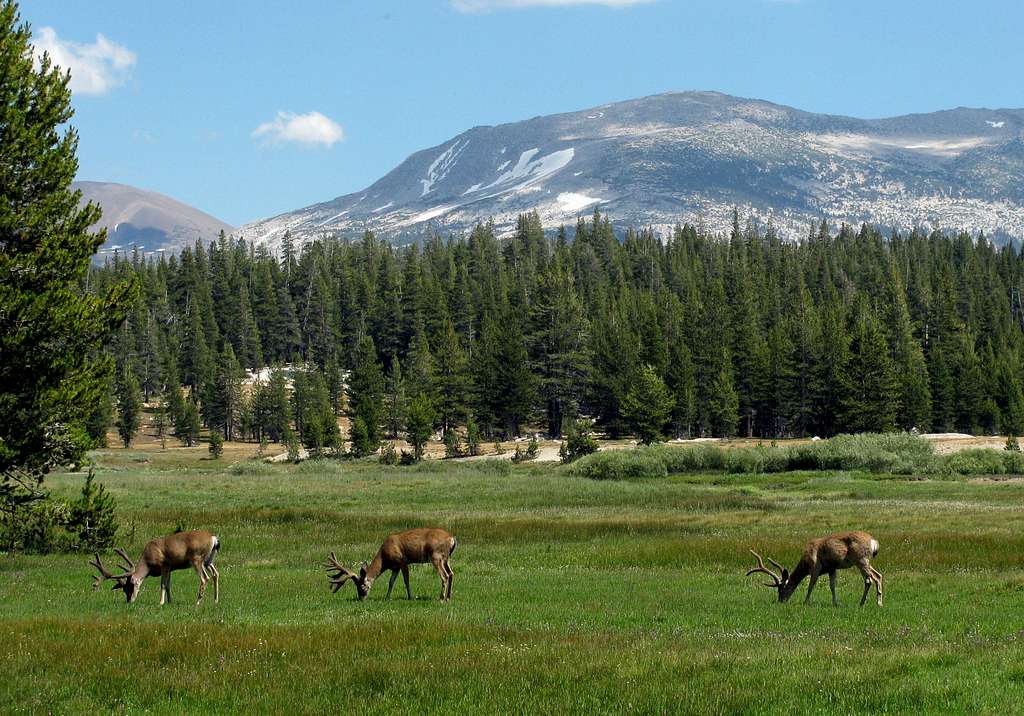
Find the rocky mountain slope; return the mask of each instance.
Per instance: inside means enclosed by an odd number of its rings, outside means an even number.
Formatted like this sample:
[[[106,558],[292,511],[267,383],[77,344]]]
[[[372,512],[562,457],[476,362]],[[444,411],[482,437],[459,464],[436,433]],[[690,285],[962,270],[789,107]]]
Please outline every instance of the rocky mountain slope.
[[[100,256],[112,254],[116,250],[129,253],[136,247],[147,253],[161,250],[174,252],[200,238],[205,242],[215,239],[222,230],[230,234],[233,227],[199,210],[163,195],[121,184],[82,181],[73,183],[73,187],[82,191],[82,202],[92,201],[103,207],[103,216],[96,226],[108,229],[107,241],[101,249]]]
[[[729,227],[733,207],[790,237],[805,236],[811,222],[825,218],[833,222],[871,222],[884,227],[963,228],[999,236],[1024,237],[1024,110],[959,109],[873,120],[810,113],[764,101],[739,98],[711,92],[670,93],[491,127],[475,127],[436,147],[417,152],[365,190],[241,227],[242,237],[277,245],[286,231],[301,240],[332,233],[356,235],[366,227],[399,241],[421,235],[430,226],[445,233],[465,231],[478,222],[493,219],[500,233],[509,232],[518,213],[536,208],[547,226],[568,225],[597,207],[613,216],[618,226],[652,226],[664,232],[678,222],[700,222],[715,230]]]

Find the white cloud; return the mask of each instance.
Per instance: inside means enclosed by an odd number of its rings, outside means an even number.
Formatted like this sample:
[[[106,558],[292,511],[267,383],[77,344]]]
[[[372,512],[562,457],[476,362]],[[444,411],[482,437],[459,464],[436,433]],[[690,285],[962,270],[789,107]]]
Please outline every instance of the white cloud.
[[[254,139],[261,139],[268,144],[278,144],[290,142],[310,147],[318,145],[329,147],[345,138],[343,128],[337,123],[319,112],[315,111],[300,115],[291,112],[279,111],[273,121],[261,124],[250,134]]]
[[[71,72],[70,86],[73,92],[82,95],[102,95],[125,83],[137,59],[136,54],[123,46],[109,40],[101,34],[97,34],[95,43],[79,43],[60,39],[53,27],[41,27],[32,42],[39,58],[44,52],[48,53],[53,64]]]
[[[478,13],[504,9],[520,9],[532,7],[557,7],[591,5],[596,5],[615,8],[621,8],[654,2],[658,0],[450,0],[451,6],[459,12],[468,13]]]

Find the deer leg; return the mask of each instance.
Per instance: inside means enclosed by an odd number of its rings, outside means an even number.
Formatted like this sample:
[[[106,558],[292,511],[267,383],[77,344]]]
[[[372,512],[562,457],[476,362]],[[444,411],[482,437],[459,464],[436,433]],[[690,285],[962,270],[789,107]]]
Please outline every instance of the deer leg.
[[[432,562],[437,572],[441,582],[441,590],[440,601],[446,601],[447,576],[443,568],[441,559],[437,558]]]
[[[836,582],[837,578],[836,571],[834,570],[828,573],[833,606],[838,606],[836,594]]]
[[[399,569],[393,569],[392,571],[386,596],[386,600],[389,600],[391,596],[392,590],[399,573]]]
[[[197,561],[195,564],[195,568],[199,578],[199,586],[198,595],[196,603],[198,607],[204,597],[207,577],[202,561]]]
[[[451,599],[453,580],[454,574],[449,562],[446,559],[443,564],[446,570],[448,578],[447,585],[447,600]]]
[[[808,588],[805,599],[804,604],[809,604],[811,597],[813,591],[817,581],[820,573],[816,567],[812,573],[811,573],[809,581]]]
[[[408,566],[404,565],[401,570],[404,582],[407,592],[407,596],[410,601],[412,598],[410,584],[410,578]]]
[[[219,604],[219,573],[212,561],[207,567],[212,576],[214,584],[214,588],[215,602]]]
[[[874,578],[877,594],[877,604],[880,608],[883,604],[883,581],[882,574],[872,567],[869,566],[869,570]]]
[[[870,571],[870,566],[861,563],[858,568],[864,579],[864,588],[859,605],[863,606],[866,600],[868,594],[874,581]]]
[[[168,604],[171,602],[170,585],[170,570],[165,570],[161,572],[160,605]]]

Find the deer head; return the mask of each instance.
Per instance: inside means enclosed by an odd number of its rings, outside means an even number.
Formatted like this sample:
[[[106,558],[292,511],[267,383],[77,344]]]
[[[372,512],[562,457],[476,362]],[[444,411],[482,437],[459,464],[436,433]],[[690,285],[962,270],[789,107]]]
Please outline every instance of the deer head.
[[[783,602],[787,600],[792,591],[787,589],[790,577],[789,571],[769,556],[768,561],[779,570],[782,574],[777,574],[766,567],[761,556],[752,550],[750,550],[751,554],[757,559],[757,566],[747,571],[746,576],[759,573],[764,573],[773,579],[773,583],[761,583],[767,587],[776,589],[778,594],[778,601]]]
[[[333,550],[324,565],[329,577],[332,593],[337,592],[349,579],[356,585],[357,595],[360,600],[365,599],[373,580],[367,580],[366,573],[366,562],[362,563],[358,574],[343,565],[338,561]]]
[[[136,568],[135,564],[128,556],[123,549],[118,548],[114,551],[124,562],[120,569],[126,570],[119,574],[112,574],[103,566],[98,553],[94,554],[94,560],[89,565],[96,567],[100,574],[94,578],[93,590],[98,590],[105,580],[114,580],[113,590],[122,590],[125,594],[127,603],[131,603],[137,598],[139,591],[139,583],[133,578]]]

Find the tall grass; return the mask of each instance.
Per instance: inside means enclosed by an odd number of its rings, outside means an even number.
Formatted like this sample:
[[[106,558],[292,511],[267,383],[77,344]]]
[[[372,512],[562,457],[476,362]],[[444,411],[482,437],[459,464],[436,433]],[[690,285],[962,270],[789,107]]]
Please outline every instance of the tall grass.
[[[874,434],[842,435],[824,441],[785,447],[763,446],[731,449],[710,445],[680,447],[661,445],[633,450],[605,451],[582,458],[567,469],[568,474],[596,479],[622,479],[720,471],[741,474],[779,473],[795,471],[860,471],[879,474],[920,475],[1024,474],[1024,454],[988,449],[971,450],[946,456],[935,455],[930,441],[908,433]]]

